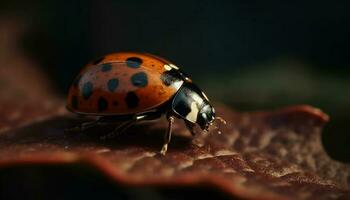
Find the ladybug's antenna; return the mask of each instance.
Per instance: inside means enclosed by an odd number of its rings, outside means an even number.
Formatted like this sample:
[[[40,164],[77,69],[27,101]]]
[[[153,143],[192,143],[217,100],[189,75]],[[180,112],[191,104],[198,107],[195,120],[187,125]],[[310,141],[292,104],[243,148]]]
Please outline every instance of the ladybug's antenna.
[[[218,120],[219,121],[223,124],[225,125],[228,123],[221,117],[215,117],[214,121]],[[217,122],[215,125],[216,129],[220,129],[216,132],[219,134],[221,134],[222,133],[219,126],[218,127]]]
[[[215,117],[214,121],[215,120],[218,120],[219,121],[223,124],[225,125],[228,123],[221,117]]]
[[[221,117],[215,117],[213,121],[208,124],[206,128],[205,127],[204,132],[208,132],[209,131],[209,127],[212,125],[214,125],[215,130],[216,129],[220,129],[220,126],[218,126],[218,123],[213,123],[217,120],[219,121],[223,124],[225,125],[228,123]],[[218,131],[219,134],[221,134],[221,131]]]

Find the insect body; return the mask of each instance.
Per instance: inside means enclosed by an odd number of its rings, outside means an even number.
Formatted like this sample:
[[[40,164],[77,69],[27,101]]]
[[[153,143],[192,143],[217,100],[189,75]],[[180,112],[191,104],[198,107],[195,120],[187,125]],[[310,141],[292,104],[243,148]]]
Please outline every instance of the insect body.
[[[102,122],[118,121],[123,120],[124,122],[115,129],[115,131],[104,136],[108,138],[127,129],[138,121],[156,119],[164,115],[167,117],[169,123],[161,153],[165,154],[171,138],[171,130],[175,117],[183,119],[188,129],[194,134],[194,127],[197,123],[203,130],[207,130],[215,118],[215,112],[206,96],[178,67],[166,60],[150,54],[126,52],[121,52],[107,55],[87,65],[78,75],[70,88],[68,96],[67,107],[70,111],[84,115],[92,115],[99,116],[98,120],[80,125],[80,130],[93,126]]]

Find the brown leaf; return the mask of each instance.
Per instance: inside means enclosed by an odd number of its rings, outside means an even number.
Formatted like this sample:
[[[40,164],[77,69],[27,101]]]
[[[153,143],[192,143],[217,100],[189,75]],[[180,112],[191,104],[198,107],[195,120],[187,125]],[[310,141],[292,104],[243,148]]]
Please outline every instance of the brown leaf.
[[[204,184],[218,189],[238,198],[259,199],[284,199],[295,198],[299,199],[322,198],[327,199],[332,198],[349,197],[348,182],[350,167],[330,159],[321,147],[320,134],[323,125],[328,121],[328,117],[319,110],[308,106],[294,106],[270,112],[238,113],[223,106],[218,108],[219,115],[226,119],[228,124],[220,128],[221,134],[214,128],[207,136],[199,135],[192,140],[182,123],[178,120],[174,131],[175,133],[166,156],[161,156],[158,152],[162,144],[162,136],[167,123],[163,120],[156,122],[141,124],[129,130],[124,134],[115,139],[103,142],[93,136],[107,131],[112,127],[97,128],[82,134],[64,135],[64,128],[71,127],[82,121],[71,115],[59,113],[46,120],[30,123],[41,117],[41,112],[28,121],[27,116],[22,119],[28,124],[21,128],[12,128],[0,134],[0,166],[5,167],[35,163],[44,165],[51,163],[79,163],[83,161],[111,177],[117,182],[128,185],[148,185],[152,186],[163,185],[174,187],[181,185],[188,187]],[[58,110],[62,110],[63,104],[57,103],[54,107]],[[2,124],[11,126],[11,122],[2,120]],[[17,120],[16,124],[21,124],[21,120]],[[21,113],[26,113],[24,109]]]

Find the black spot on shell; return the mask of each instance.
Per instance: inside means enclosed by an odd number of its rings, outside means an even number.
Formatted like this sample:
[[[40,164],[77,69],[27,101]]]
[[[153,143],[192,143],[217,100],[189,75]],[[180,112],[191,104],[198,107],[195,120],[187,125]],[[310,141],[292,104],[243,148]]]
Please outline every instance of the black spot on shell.
[[[135,68],[139,68],[143,61],[141,58],[135,57],[130,57],[126,59],[126,63],[128,67]]]
[[[137,87],[143,87],[147,86],[148,82],[148,78],[146,73],[144,72],[140,72],[138,73],[134,73],[136,74],[132,75],[131,80],[132,84]]]
[[[92,63],[93,65],[97,65],[98,64],[105,59],[103,58],[105,57],[101,57],[99,58]]]
[[[169,86],[174,83],[180,81],[184,80],[184,79],[181,74],[177,70],[173,69],[169,71],[165,71],[164,74],[163,72],[160,78],[164,85]]]
[[[103,72],[107,72],[111,70],[112,66],[113,65],[109,63],[107,64],[103,64],[101,67],[101,71]]]
[[[72,96],[71,103],[73,109],[78,109],[78,104],[79,104],[77,96]]]
[[[101,112],[107,109],[108,107],[108,103],[106,99],[102,97],[101,96],[98,100],[98,106],[97,104],[99,112]]]
[[[84,84],[82,88],[82,94],[85,100],[86,99],[90,99],[88,98],[92,95],[93,91],[93,84],[91,82],[88,82],[84,83]]]
[[[138,106],[139,100],[139,99],[135,93],[136,92],[128,92],[125,98],[125,101],[129,109],[130,108],[134,108]]]
[[[111,92],[113,92],[117,89],[119,84],[119,80],[116,78],[112,78],[114,79],[110,79],[107,84],[108,90]]]

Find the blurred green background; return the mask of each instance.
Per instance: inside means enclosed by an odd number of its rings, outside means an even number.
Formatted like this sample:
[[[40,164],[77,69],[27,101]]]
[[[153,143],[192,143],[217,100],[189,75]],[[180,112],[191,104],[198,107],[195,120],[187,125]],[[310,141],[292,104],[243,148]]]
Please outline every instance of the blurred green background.
[[[64,96],[72,79],[83,65],[99,56],[116,51],[144,51],[165,57],[184,69],[213,100],[223,102],[235,109],[244,111],[260,109],[267,109],[296,104],[309,104],[320,108],[331,116],[331,121],[323,133],[323,140],[326,148],[332,157],[344,161],[350,161],[349,111],[350,107],[350,61],[349,57],[350,43],[350,1],[310,1],[289,3],[282,1],[211,1],[207,0],[151,1],[112,0],[98,1],[87,0],[65,1],[35,1],[0,1],[1,52],[0,58],[4,68],[16,66],[6,65],[7,58],[13,58],[10,53],[23,56],[46,72],[58,91]]]

